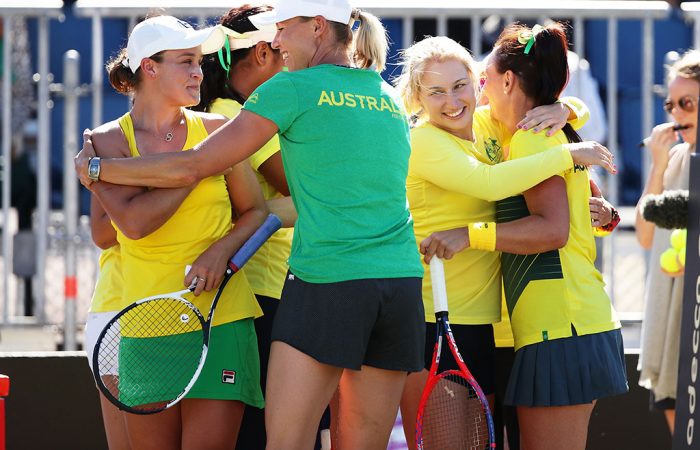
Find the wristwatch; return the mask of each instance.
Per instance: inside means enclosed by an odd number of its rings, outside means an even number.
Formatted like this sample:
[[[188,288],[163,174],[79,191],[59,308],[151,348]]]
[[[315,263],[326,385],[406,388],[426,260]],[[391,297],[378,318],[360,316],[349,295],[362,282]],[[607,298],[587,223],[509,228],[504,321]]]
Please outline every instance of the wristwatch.
[[[95,156],[88,159],[88,172],[87,174],[90,179],[94,181],[98,181],[99,179],[101,167],[100,162],[100,157]]]
[[[612,208],[611,215],[612,213],[611,222],[604,226],[600,228],[608,232],[612,232],[617,226],[620,223],[621,219],[618,212],[615,208]]]

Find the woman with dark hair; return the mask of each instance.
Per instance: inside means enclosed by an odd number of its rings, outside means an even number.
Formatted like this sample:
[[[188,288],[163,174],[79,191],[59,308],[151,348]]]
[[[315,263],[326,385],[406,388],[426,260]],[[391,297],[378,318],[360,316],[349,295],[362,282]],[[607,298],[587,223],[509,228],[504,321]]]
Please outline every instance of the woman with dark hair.
[[[603,276],[594,268],[595,248],[589,200],[591,196],[590,175],[587,166],[576,166],[548,179],[520,195],[496,202],[496,223],[473,223],[464,228],[433,234],[420,244],[428,260],[434,255],[441,257],[468,248],[502,252],[503,285],[515,342],[515,360],[504,403],[517,406],[523,449],[585,449],[589,417],[598,398],[627,392],[627,386],[620,324],[604,288]],[[505,159],[510,160],[522,158],[568,142],[579,142],[580,138],[569,124],[551,136],[520,130],[516,127],[529,109],[556,101],[567,82],[568,77],[566,36],[560,23],[544,27],[536,26],[532,29],[519,25],[509,26],[503,31],[487,63],[484,93],[489,99],[491,115],[512,136]]]
[[[273,49],[271,44],[277,31],[273,25],[259,29],[250,21],[249,17],[271,10],[270,6],[262,5],[258,6],[244,5],[230,10],[220,18],[219,23],[228,35],[228,43],[216,53],[204,56],[202,70],[205,75],[201,87],[201,102],[190,109],[205,111],[209,111],[223,100],[232,100],[241,105],[237,108],[238,112],[247,99],[258,86],[283,69],[283,62],[279,50]]]
[[[298,213],[287,277],[273,328],[269,365],[266,392],[267,449],[309,449],[313,444],[319,420],[336,389],[340,390],[339,448],[386,450],[407,373],[421,370],[424,334],[421,284],[422,270],[406,200],[406,180],[410,150],[408,121],[397,92],[378,75],[385,65],[387,45],[386,31],[375,16],[352,7],[347,0],[281,0],[275,10],[250,17],[257,28],[274,23],[278,30],[271,47],[279,49],[289,71],[277,74],[249,95],[242,112],[191,151],[154,155],[131,161],[126,158],[93,161],[89,144],[76,159],[76,168],[82,182],[90,186],[97,180],[131,185],[169,187],[187,185],[247,159],[278,133],[290,192]],[[207,277],[207,271],[193,269],[184,281],[188,283],[196,276]]]

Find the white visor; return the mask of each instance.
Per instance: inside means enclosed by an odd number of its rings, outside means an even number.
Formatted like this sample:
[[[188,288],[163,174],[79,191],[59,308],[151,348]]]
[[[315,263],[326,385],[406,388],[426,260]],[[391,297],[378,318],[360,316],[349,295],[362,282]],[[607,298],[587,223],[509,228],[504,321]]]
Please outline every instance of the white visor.
[[[272,43],[277,31],[274,26],[267,26],[257,30],[243,33],[236,32],[226,27],[222,26],[222,29],[228,37],[229,43],[231,50],[243,49],[253,47],[259,42],[265,42]]]

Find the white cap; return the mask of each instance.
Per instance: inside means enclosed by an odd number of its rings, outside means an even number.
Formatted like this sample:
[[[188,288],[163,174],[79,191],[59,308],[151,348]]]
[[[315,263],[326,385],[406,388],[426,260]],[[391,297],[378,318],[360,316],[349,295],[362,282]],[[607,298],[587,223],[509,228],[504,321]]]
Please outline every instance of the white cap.
[[[249,19],[256,27],[261,28],[266,25],[275,24],[296,17],[309,17],[322,16],[328,20],[345,24],[349,24],[351,17],[353,8],[347,0],[280,0],[273,10],[250,16]]]
[[[162,51],[184,49],[200,46],[203,54],[213,53],[223,46],[226,37],[220,26],[211,27],[206,29],[196,30],[188,23],[172,16],[159,16],[150,18],[139,23],[135,26],[129,37],[127,48],[128,66],[134,74],[137,71],[142,60]]]

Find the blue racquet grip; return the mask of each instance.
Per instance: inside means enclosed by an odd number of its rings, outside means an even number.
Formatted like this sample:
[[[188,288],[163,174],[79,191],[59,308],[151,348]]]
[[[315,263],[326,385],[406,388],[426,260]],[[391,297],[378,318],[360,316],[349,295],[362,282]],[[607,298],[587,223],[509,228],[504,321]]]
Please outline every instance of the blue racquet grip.
[[[279,217],[273,214],[269,214],[265,221],[243,245],[238,250],[229,261],[229,265],[235,273],[242,267],[267,240],[272,235],[281,227],[282,223]]]

